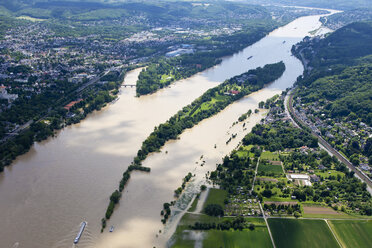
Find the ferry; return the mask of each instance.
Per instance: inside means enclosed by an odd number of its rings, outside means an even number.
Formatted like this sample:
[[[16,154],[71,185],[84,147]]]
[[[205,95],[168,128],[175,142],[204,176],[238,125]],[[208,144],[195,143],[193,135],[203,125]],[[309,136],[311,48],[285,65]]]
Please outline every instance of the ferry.
[[[85,228],[87,224],[87,222],[85,221],[81,223],[80,229],[74,241],[74,244],[77,244],[79,241]]]
[[[113,232],[114,230],[114,226],[111,226],[109,232]]]

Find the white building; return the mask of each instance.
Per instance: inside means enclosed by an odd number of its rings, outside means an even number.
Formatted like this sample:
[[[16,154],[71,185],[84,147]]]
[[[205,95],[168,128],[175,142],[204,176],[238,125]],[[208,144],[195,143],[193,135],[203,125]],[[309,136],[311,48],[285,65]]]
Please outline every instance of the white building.
[[[310,177],[308,175],[304,174],[291,174],[289,175],[290,179],[295,180],[310,180]]]
[[[0,88],[0,99],[7,99],[9,103],[10,102],[11,102],[18,98],[18,95],[16,94],[8,94],[8,93],[5,86],[3,85],[1,85]]]
[[[174,57],[184,54],[190,54],[194,52],[194,50],[192,49],[179,49],[172,51],[165,54],[166,57]]]

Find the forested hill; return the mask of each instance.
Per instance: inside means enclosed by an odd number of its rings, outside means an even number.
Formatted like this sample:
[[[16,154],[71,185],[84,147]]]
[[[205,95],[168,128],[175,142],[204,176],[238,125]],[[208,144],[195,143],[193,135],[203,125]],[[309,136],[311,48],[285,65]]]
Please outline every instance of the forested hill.
[[[301,42],[292,48],[292,52],[300,59],[304,58],[303,62],[308,69],[305,73],[310,74],[299,83],[307,85],[319,78],[323,76],[333,75],[339,73],[348,66],[354,66],[359,64],[363,61],[370,61],[370,59],[360,59],[363,57],[372,54],[372,22],[356,22],[339,29],[323,39],[317,37],[313,38],[306,37],[303,42]]]
[[[332,118],[339,119],[345,117],[352,120],[358,118],[365,123],[372,127],[372,63],[367,63],[361,65],[349,67],[344,70],[340,73],[336,75],[321,78],[315,81],[307,88],[299,92],[299,95],[302,99],[302,103],[311,103],[315,102],[319,99],[324,99],[327,103],[321,113]]]
[[[319,133],[334,147],[345,155],[355,166],[359,166],[366,174],[372,178],[372,169],[366,165],[372,165],[372,80],[372,22],[356,22],[341,28],[323,39],[317,38],[307,38],[292,49],[295,55],[302,60],[306,68],[304,75],[296,82],[297,88],[294,104],[302,119],[315,132]]]

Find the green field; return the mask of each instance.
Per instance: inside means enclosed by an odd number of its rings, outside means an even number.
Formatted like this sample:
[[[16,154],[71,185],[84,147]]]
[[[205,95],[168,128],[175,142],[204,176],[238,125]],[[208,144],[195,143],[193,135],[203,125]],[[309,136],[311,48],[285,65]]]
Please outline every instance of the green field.
[[[212,222],[218,223],[226,219],[232,219],[230,218],[224,218],[212,217],[205,215],[185,214],[179,224],[175,233],[172,238],[171,247],[176,248],[187,248],[194,247],[198,243],[202,247],[227,247],[235,248],[246,247],[272,247],[271,241],[264,220],[261,218],[247,218],[246,221],[255,225],[255,229],[252,231],[248,229],[245,229],[241,231],[234,231],[232,228],[228,231],[213,230],[203,231],[197,231],[189,230],[189,226],[195,223],[196,221],[205,223]]]
[[[218,204],[222,206],[223,207],[225,206],[224,201],[227,197],[227,192],[224,190],[211,188],[209,191],[208,196],[203,206],[203,210],[207,205],[212,204]]]
[[[268,151],[264,151],[263,153],[262,151],[260,158],[262,159],[273,160],[277,160],[278,162],[279,158],[279,155],[276,153],[275,153]]]
[[[266,227],[256,227],[254,231],[249,230],[237,231],[231,231],[233,230],[228,231],[212,230],[206,232],[206,236],[203,241],[203,247],[217,247],[215,248],[221,247],[230,248],[253,247],[251,248],[258,247],[273,247]]]
[[[249,157],[253,158],[255,157],[254,153],[250,152],[250,151],[253,146],[254,145],[250,145],[246,146],[241,146],[237,152],[236,150],[236,153],[238,156],[240,158],[244,157],[245,158],[249,156]]]
[[[276,247],[281,248],[281,247],[286,248],[299,248],[303,247],[305,248],[310,247],[314,248],[319,247],[339,247],[338,243],[332,234],[328,226],[324,220],[304,220],[277,218],[279,219],[269,218],[268,221],[274,240]]]
[[[274,165],[267,163],[261,163],[261,161],[258,168],[258,172],[272,173],[277,174],[282,174],[283,172],[282,166],[278,165]]]
[[[338,239],[344,247],[350,248],[359,247],[357,248],[371,247],[372,241],[372,220],[332,220],[328,221],[331,227],[334,231]]]
[[[337,175],[340,175],[342,177],[346,175],[342,172],[341,172],[334,170],[329,170],[326,172],[315,172],[315,174],[324,178],[328,178],[329,176],[333,176],[337,177]]]

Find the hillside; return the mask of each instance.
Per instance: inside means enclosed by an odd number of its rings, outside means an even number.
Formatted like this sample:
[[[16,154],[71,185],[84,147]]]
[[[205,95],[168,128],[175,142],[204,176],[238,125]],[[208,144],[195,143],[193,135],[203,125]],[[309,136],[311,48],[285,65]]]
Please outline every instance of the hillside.
[[[332,29],[333,30],[339,29],[340,28],[351,23],[356,22],[372,20],[372,8],[357,8],[359,9],[355,9],[346,11],[339,13],[334,14],[330,16],[324,17],[320,19],[323,24],[327,27]]]
[[[292,49],[295,55],[302,60],[306,68],[305,75],[296,82],[298,89],[295,96],[295,106],[301,119],[315,132],[319,134],[340,152],[344,154],[357,167],[370,177],[372,177],[372,151],[371,147],[372,141],[371,137],[372,133],[372,55],[372,22],[356,22],[339,29],[323,39],[316,38],[307,38]]]

